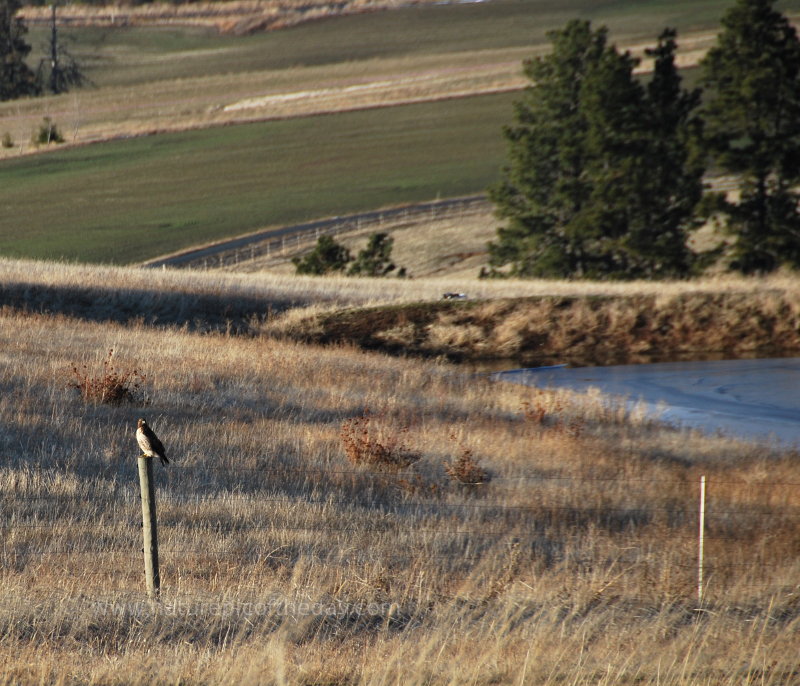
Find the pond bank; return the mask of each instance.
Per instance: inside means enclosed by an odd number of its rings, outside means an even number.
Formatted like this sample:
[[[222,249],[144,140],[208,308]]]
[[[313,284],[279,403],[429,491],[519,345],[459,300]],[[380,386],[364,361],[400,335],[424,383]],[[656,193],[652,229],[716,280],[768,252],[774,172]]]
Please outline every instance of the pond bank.
[[[604,365],[634,363],[656,359],[696,359],[701,356],[732,357],[773,357],[800,350],[800,302],[784,291],[777,289],[755,293],[719,292],[680,293],[667,296],[647,295],[615,296],[547,296],[479,301],[447,301],[340,310],[319,314],[294,323],[284,335],[314,343],[345,343],[390,353],[442,357],[458,362],[514,359],[529,367],[568,361],[574,365]]]

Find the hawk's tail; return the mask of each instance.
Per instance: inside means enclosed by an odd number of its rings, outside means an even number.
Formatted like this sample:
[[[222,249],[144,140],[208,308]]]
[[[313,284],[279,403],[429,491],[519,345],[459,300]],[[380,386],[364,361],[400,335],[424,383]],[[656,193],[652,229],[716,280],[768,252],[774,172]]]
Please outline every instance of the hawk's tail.
[[[161,463],[165,465],[170,463],[168,459],[165,455],[161,455],[160,458]]]

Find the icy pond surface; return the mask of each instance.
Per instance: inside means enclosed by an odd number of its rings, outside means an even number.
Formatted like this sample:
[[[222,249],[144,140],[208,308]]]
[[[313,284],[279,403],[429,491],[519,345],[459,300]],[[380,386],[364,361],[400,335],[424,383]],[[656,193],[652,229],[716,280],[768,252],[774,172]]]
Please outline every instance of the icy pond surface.
[[[645,403],[659,413],[662,419],[679,425],[760,441],[775,440],[784,445],[800,447],[800,358],[777,358],[773,359],[679,362],[601,367],[519,369],[494,373],[495,379],[547,388],[565,388],[582,391],[595,387],[606,393]]]

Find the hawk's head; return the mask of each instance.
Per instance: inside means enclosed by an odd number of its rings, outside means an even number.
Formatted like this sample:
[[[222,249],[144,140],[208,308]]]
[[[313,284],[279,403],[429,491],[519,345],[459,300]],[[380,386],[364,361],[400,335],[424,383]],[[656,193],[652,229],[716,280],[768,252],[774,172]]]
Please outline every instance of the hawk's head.
[[[141,418],[139,418],[137,423],[137,427],[140,428],[147,425],[145,419]]]

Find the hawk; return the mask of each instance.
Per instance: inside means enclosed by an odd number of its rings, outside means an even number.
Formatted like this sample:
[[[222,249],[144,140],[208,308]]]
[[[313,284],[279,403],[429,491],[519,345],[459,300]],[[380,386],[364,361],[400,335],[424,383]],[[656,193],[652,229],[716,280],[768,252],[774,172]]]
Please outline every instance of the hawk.
[[[139,418],[137,424],[136,437],[138,444],[146,457],[159,457],[162,464],[167,465],[169,461],[166,456],[164,446],[143,418]]]

